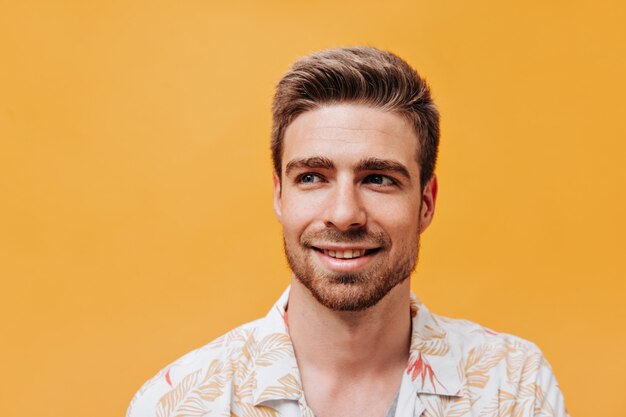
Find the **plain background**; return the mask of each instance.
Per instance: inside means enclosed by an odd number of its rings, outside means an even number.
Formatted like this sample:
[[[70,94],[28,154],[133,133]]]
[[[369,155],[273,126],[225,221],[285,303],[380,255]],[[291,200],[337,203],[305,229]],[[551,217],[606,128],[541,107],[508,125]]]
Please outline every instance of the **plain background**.
[[[440,192],[435,221],[423,237],[420,264],[412,282],[413,290],[435,313],[474,320],[499,331],[520,335],[538,344],[553,366],[572,416],[623,417],[626,413],[625,215],[626,7],[619,1],[313,1],[22,1],[0,3],[0,416],[120,416],[141,384],[171,361],[236,326],[265,314],[289,281],[280,232],[271,207],[270,106],[274,85],[296,57],[331,46],[367,44],[394,51],[415,66],[429,81],[442,114],[442,142],[438,169]]]

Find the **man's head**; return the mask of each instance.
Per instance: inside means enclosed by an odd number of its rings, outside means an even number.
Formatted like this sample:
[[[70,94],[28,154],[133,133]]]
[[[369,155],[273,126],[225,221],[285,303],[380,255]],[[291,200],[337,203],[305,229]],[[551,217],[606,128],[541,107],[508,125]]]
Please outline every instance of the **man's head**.
[[[347,47],[320,51],[298,60],[287,74],[278,83],[273,103],[273,123],[271,147],[275,173],[281,178],[282,173],[281,169],[284,135],[287,128],[296,117],[305,112],[329,104],[348,103],[361,104],[395,113],[407,119],[414,130],[419,142],[416,158],[420,167],[420,180],[422,188],[433,175],[437,156],[439,140],[439,114],[433,101],[428,86],[415,70],[399,57],[389,52],[369,47]]]
[[[409,276],[417,261],[420,234],[429,224],[433,216],[437,185],[433,172],[438,140],[437,112],[430,98],[427,86],[408,65],[392,54],[369,48],[348,48],[321,52],[299,61],[280,83],[275,100],[273,149],[276,167],[274,178],[274,202],[276,214],[283,228],[287,258],[295,276],[322,305],[335,310],[358,311],[375,305],[392,289]]]

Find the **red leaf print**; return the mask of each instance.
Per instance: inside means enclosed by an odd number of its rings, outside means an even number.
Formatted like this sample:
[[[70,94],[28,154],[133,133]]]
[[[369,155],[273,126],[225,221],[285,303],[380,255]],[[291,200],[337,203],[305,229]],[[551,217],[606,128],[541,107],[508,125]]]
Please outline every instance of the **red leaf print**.
[[[167,383],[171,386],[172,386],[172,383],[170,375],[170,371],[169,368],[165,375],[165,379]]]
[[[423,356],[421,352],[419,352],[417,358],[411,358],[407,370],[407,374],[411,374],[411,378],[414,382],[420,375],[422,379],[422,390],[424,387],[427,378],[429,380],[435,392],[436,392],[436,387],[435,383],[438,383],[445,391],[445,386],[440,382],[431,367]]]

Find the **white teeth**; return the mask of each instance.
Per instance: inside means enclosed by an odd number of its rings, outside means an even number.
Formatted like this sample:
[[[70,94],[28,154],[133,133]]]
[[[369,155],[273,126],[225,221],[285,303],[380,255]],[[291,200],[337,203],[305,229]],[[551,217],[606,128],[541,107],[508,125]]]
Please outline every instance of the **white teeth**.
[[[365,251],[366,250],[347,250],[341,251],[326,250],[322,251],[327,255],[338,259],[350,259],[360,257],[364,255]]]

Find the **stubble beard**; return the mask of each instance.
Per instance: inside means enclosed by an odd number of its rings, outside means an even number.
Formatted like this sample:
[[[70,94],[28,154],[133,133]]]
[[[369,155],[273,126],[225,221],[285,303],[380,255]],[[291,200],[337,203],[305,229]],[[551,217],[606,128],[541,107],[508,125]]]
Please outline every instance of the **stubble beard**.
[[[416,267],[419,250],[419,230],[415,237],[415,241],[404,246],[395,260],[389,258],[390,240],[387,234],[383,232],[369,232],[363,228],[354,231],[342,232],[335,229],[328,229],[322,231],[303,234],[297,248],[291,248],[284,239],[285,252],[289,265],[296,278],[307,288],[318,302],[331,310],[340,311],[362,311],[375,305],[382,299],[395,287],[407,279]],[[310,259],[314,256],[312,247],[315,242],[336,243],[373,243],[377,246],[383,248],[373,256],[382,258],[367,267],[366,271],[355,273],[338,273],[324,270]]]

